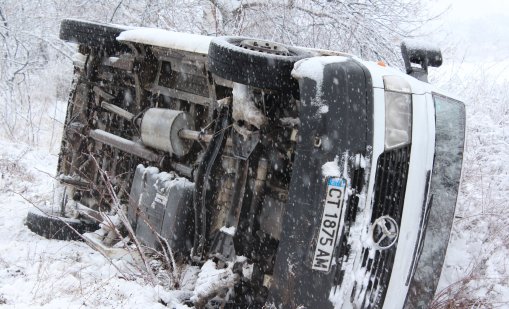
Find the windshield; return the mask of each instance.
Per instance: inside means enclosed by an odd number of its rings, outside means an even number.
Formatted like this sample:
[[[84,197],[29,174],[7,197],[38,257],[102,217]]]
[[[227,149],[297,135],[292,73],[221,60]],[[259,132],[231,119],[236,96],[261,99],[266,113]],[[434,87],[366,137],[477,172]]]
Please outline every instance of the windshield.
[[[418,263],[410,287],[406,305],[407,308],[417,308],[424,307],[431,302],[440,278],[442,268],[447,248],[455,210],[460,181],[464,147],[465,131],[465,108],[463,103],[446,97],[434,94],[433,99],[435,107],[435,155],[431,180],[429,200],[424,215],[427,222],[427,227]]]

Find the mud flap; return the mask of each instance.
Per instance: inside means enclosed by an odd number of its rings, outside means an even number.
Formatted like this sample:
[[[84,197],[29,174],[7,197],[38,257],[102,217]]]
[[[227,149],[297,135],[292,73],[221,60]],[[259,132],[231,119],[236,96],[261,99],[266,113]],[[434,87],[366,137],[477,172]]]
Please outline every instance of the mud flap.
[[[297,146],[288,201],[283,214],[281,237],[275,263],[272,281],[269,291],[268,303],[275,308],[296,308],[300,306],[307,308],[333,308],[329,298],[336,274],[335,249],[333,255],[332,265],[328,271],[314,270],[312,264],[324,209],[326,184],[326,179],[322,174],[322,167],[325,163],[334,161],[336,157],[342,158],[345,153],[352,155],[359,153],[364,154],[368,146],[372,145],[373,109],[372,83],[369,73],[361,64],[351,59],[342,62],[326,64],[323,71],[323,83],[318,86],[315,80],[306,77],[300,78],[299,83],[302,105],[300,115],[301,126],[299,130],[299,141]],[[319,107],[327,105],[328,109]]]

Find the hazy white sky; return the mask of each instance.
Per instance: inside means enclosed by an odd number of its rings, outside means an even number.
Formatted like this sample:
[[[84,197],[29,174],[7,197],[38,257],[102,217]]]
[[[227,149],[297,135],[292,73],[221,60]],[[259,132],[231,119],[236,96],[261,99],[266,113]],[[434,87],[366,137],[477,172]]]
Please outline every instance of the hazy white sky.
[[[483,16],[488,16],[498,14],[505,14],[505,16],[508,16],[509,6],[509,1],[505,0],[485,0],[481,1],[475,0],[450,0],[449,2],[452,6],[451,14],[456,16],[455,17],[459,19],[463,18],[465,19],[478,17]]]
[[[482,60],[489,61],[501,61],[509,59],[509,0],[460,0],[438,1],[434,0],[432,3],[445,8],[449,2],[450,7],[444,16],[443,25],[446,32],[445,37],[448,41],[458,44],[456,58],[465,57],[465,61],[470,62],[477,62]]]

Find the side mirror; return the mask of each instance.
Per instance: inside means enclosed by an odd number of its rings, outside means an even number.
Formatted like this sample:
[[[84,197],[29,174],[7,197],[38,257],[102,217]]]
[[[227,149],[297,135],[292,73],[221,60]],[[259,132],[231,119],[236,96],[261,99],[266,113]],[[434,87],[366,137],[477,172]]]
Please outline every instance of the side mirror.
[[[431,45],[427,43],[423,43],[415,41],[403,41],[401,44],[401,51],[404,62],[405,63],[406,73],[424,82],[428,82],[428,66],[437,67],[441,66],[442,62],[442,56],[440,48]],[[412,66],[412,63],[420,65],[420,67]]]

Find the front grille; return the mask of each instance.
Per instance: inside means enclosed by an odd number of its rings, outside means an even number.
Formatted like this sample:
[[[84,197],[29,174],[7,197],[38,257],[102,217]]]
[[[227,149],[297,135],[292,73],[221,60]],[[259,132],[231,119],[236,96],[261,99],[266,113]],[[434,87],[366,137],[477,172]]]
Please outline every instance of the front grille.
[[[374,190],[374,202],[371,223],[373,224],[375,220],[383,216],[389,216],[395,220],[398,226],[400,226],[407,181],[410,156],[410,145],[404,147],[385,152],[378,158]],[[352,291],[351,302],[359,305],[359,308],[381,308],[384,301],[392,270],[396,251],[397,243],[385,250],[371,248],[364,248],[361,255],[362,259],[361,269],[365,271],[364,276],[358,277],[361,282],[356,282]],[[375,250],[374,254],[368,251]]]

